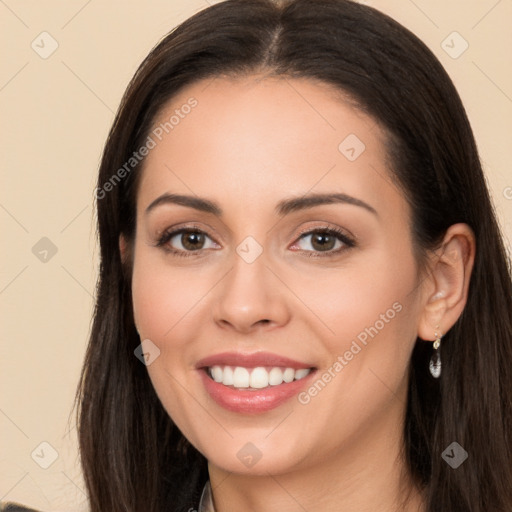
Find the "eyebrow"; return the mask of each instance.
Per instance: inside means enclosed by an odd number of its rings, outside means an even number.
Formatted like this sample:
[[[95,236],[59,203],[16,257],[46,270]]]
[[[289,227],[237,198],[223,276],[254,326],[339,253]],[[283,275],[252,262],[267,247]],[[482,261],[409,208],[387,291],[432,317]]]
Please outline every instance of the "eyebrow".
[[[327,194],[310,194],[282,201],[277,205],[276,210],[279,215],[285,215],[295,211],[303,210],[309,208],[321,205],[341,203],[348,204],[361,207],[377,216],[378,216],[378,213],[372,206],[361,200],[343,193],[331,193]]]
[[[147,214],[158,206],[168,204],[175,204],[192,208],[201,211],[219,216],[222,216],[222,210],[215,202],[195,196],[192,196],[166,193],[160,196],[151,203],[146,209],[146,214]]]
[[[277,204],[276,209],[277,214],[283,216],[293,212],[303,210],[317,206],[329,204],[343,203],[361,207],[377,216],[377,212],[372,206],[361,200],[343,193],[317,194],[310,194],[281,201]],[[176,204],[219,216],[223,213],[219,205],[213,201],[195,196],[165,193],[154,200],[146,209],[146,214],[159,206],[169,204]]]

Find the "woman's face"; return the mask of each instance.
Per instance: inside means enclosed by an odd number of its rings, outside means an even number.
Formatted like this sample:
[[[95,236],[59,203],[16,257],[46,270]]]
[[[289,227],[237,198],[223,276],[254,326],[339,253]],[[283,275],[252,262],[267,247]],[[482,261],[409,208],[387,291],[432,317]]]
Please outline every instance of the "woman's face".
[[[259,474],[295,471],[352,453],[398,439],[403,421],[409,357],[416,339],[422,300],[421,280],[412,247],[409,205],[391,181],[387,165],[384,133],[376,122],[353,108],[327,86],[306,80],[249,78],[242,80],[215,79],[190,86],[173,99],[155,122],[138,194],[132,289],[135,319],[148,359],[149,376],[165,409],[187,438],[215,466],[231,472]]]

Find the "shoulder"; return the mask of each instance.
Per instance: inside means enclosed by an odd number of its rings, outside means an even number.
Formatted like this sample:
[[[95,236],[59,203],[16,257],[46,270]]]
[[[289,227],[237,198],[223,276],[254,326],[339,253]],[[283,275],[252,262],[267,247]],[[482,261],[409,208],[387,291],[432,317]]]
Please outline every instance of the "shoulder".
[[[0,502],[0,512],[39,512],[34,509],[28,508],[18,504],[14,503]]]

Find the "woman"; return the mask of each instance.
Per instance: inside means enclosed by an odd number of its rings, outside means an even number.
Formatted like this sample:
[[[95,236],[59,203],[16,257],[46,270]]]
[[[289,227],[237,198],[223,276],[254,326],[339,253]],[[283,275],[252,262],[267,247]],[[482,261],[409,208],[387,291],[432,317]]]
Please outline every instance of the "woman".
[[[345,0],[304,1],[228,0],[197,13],[162,40],[143,62],[128,88],[105,147],[96,191],[101,252],[101,265],[94,322],[78,396],[81,457],[92,511],[278,510],[295,511],[512,511],[512,341],[510,273],[467,116],[451,81],[431,52],[412,34],[379,11]]]

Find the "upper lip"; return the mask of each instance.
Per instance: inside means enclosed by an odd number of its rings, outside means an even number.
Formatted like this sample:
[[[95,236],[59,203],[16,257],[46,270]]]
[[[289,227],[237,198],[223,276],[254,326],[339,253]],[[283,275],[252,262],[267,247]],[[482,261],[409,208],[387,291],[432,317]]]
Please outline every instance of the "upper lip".
[[[268,352],[259,352],[250,354],[233,352],[224,352],[206,357],[197,362],[196,367],[198,369],[217,365],[222,366],[235,366],[251,368],[258,367],[284,367],[298,369],[309,368],[313,368],[313,365]]]

